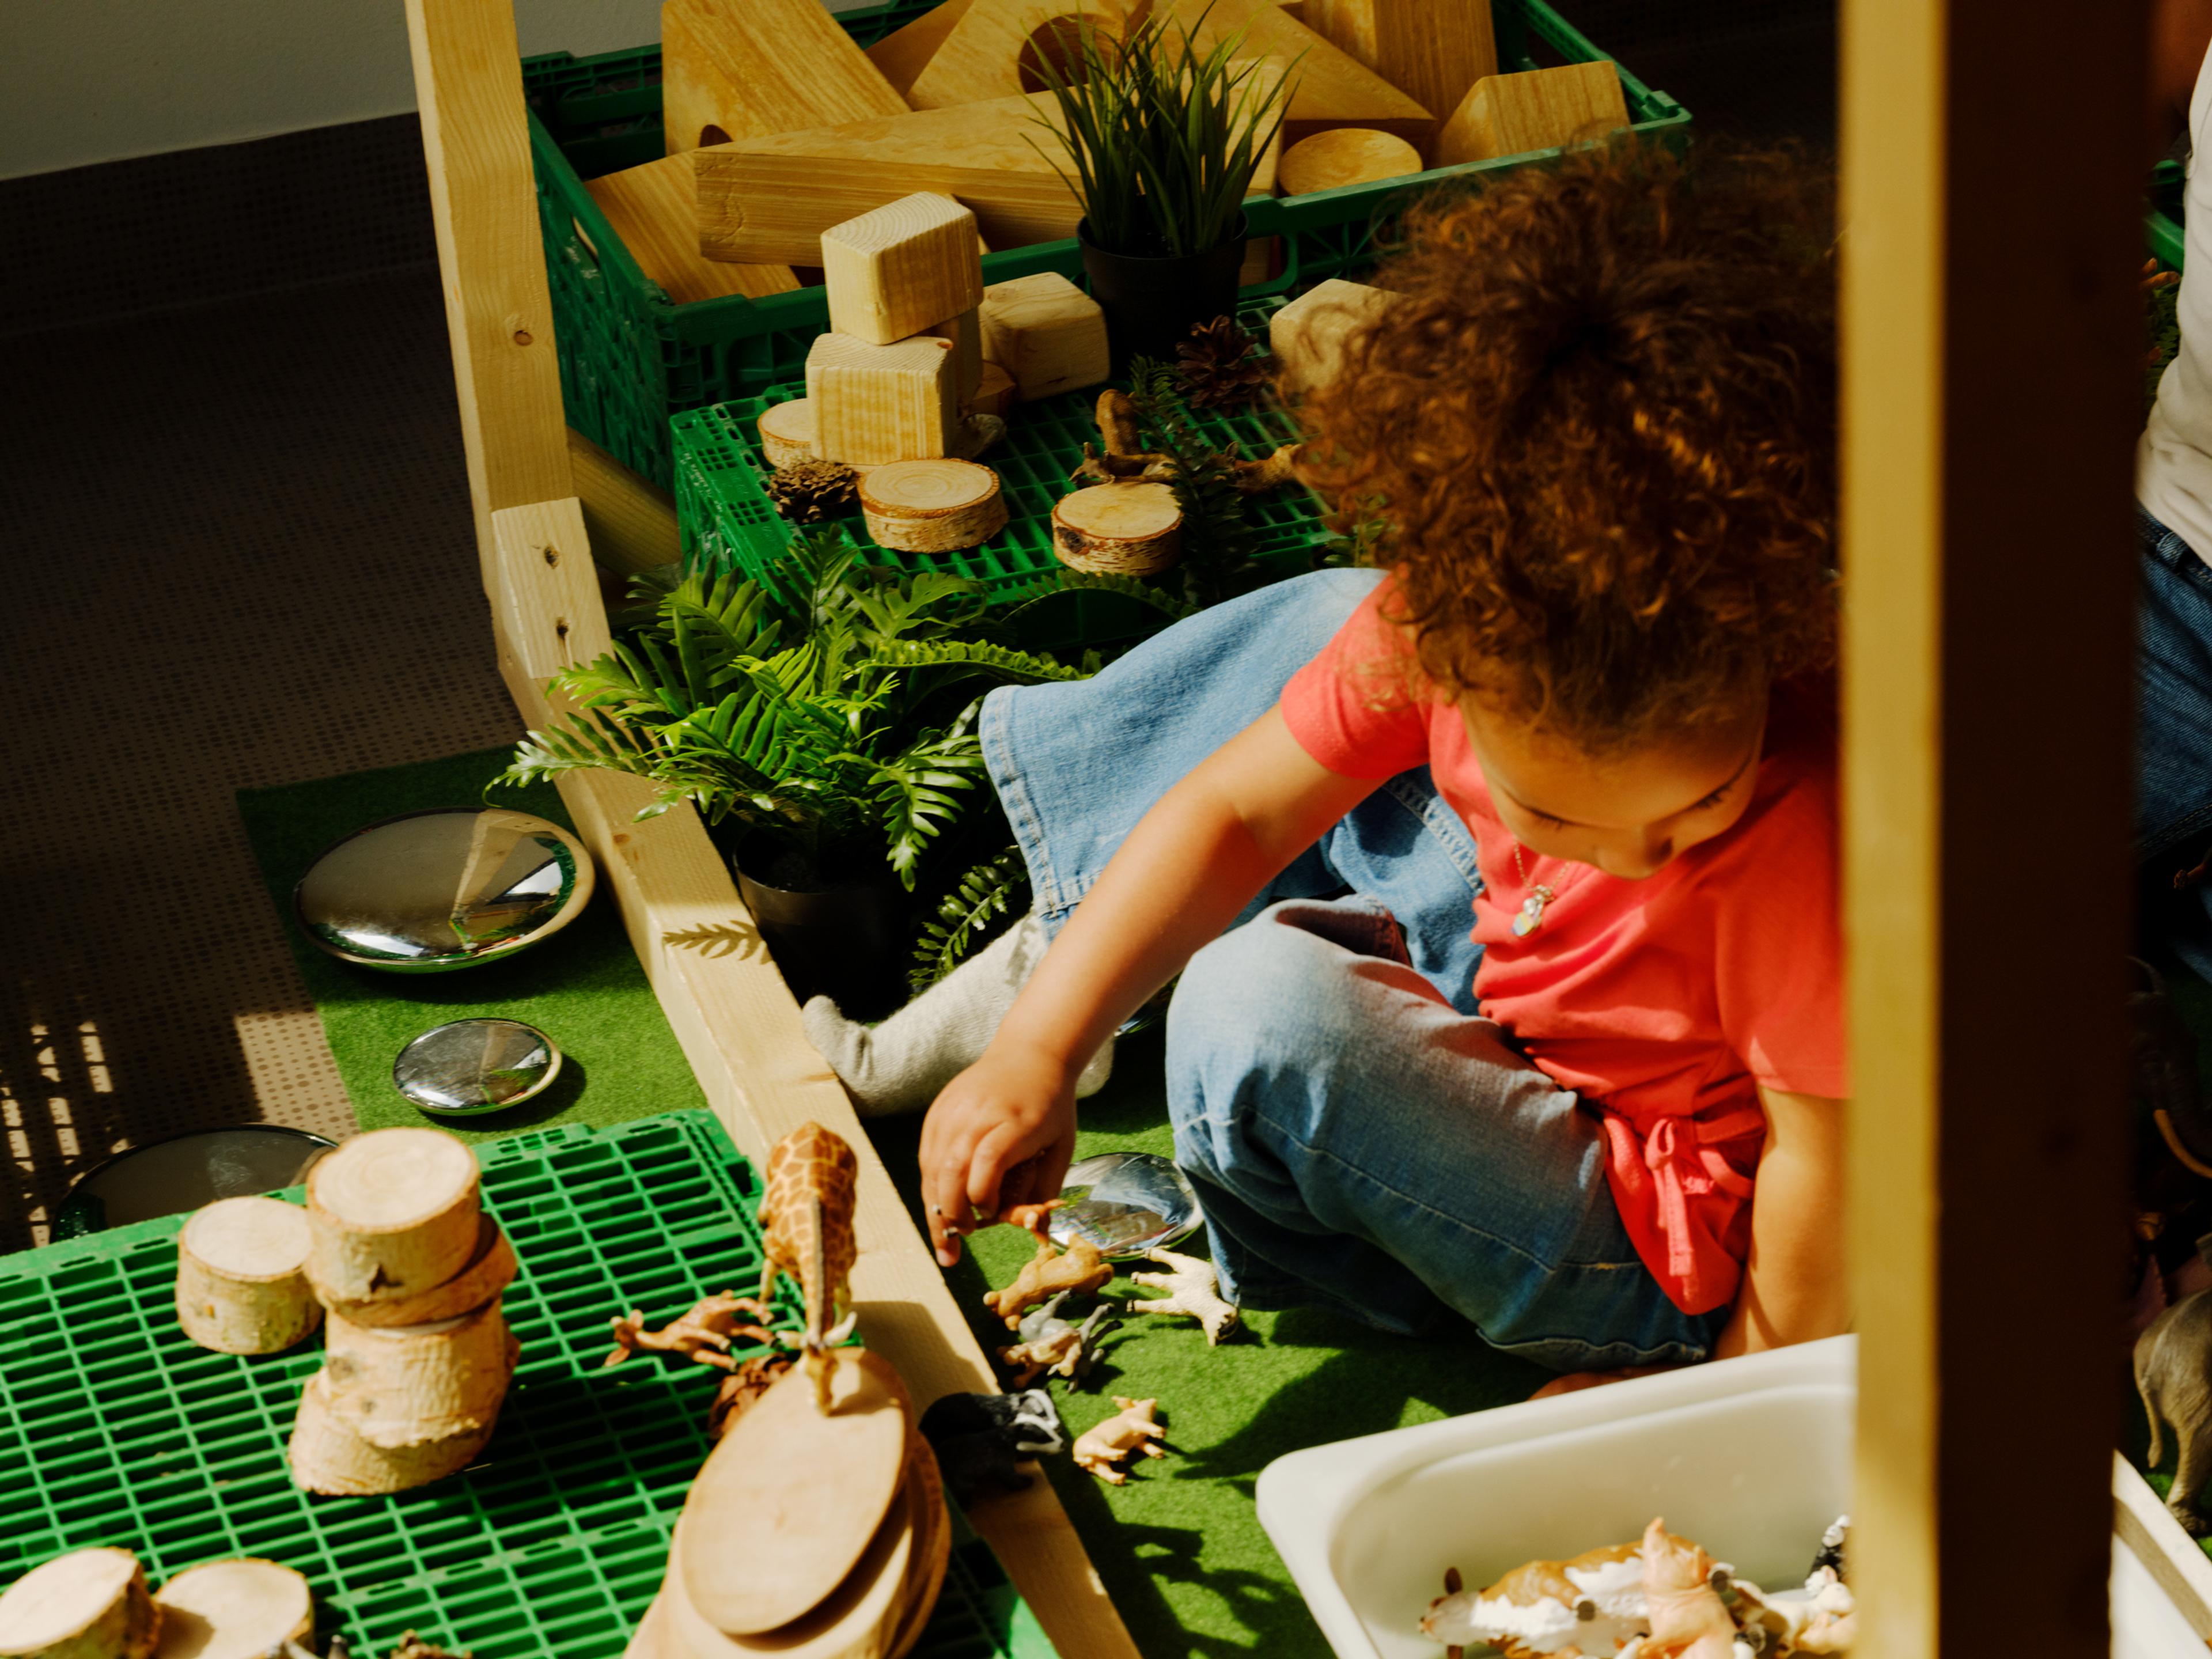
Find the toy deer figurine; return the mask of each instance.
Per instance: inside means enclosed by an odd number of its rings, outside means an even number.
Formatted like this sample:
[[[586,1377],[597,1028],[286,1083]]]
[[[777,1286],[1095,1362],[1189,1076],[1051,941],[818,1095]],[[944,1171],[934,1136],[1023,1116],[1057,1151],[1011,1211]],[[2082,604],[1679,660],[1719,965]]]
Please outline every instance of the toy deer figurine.
[[[766,1164],[766,1188],[758,1213],[766,1258],[758,1299],[751,1304],[763,1321],[770,1317],[768,1305],[780,1270],[798,1282],[806,1312],[800,1343],[822,1411],[829,1411],[836,1346],[851,1334],[854,1316],[848,1311],[849,1277],[858,1253],[854,1225],[858,1161],[850,1146],[836,1133],[809,1121],[787,1134],[771,1149]]]
[[[741,1335],[754,1342],[773,1342],[773,1334],[759,1326],[739,1323],[736,1315],[756,1310],[759,1304],[726,1291],[720,1296],[704,1298],[666,1327],[657,1332],[646,1329],[641,1310],[635,1309],[610,1321],[617,1346],[602,1363],[608,1367],[621,1364],[635,1352],[648,1350],[678,1354],[700,1363],[730,1370],[735,1364],[728,1353],[734,1337]]]

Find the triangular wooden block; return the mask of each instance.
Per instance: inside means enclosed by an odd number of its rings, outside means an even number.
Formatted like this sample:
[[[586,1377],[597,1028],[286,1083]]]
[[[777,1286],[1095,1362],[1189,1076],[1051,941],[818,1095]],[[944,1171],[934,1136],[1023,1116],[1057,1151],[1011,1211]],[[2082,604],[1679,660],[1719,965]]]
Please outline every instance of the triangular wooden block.
[[[814,264],[820,259],[819,235],[833,226],[920,190],[948,194],[973,210],[988,246],[1001,250],[1073,235],[1082,210],[1048,153],[1059,151],[1058,142],[1036,118],[1058,126],[1057,106],[1050,94],[1039,93],[749,140],[695,150],[700,248],[710,258],[747,263]]]
[[[707,142],[724,142],[825,126],[904,112],[905,102],[818,0],[665,0],[662,9],[663,106],[665,149],[672,155],[690,151]]]
[[[1193,30],[1197,46],[1210,50],[1222,37],[1242,28],[1247,53],[1297,64],[1291,72],[1297,78],[1283,126],[1285,143],[1294,143],[1318,131],[1350,126],[1389,132],[1418,146],[1425,144],[1436,124],[1433,113],[1417,100],[1267,0],[1157,0],[1152,10]]]
[[[907,92],[908,101],[916,109],[938,108],[1024,93],[1019,61],[1033,37],[1059,19],[1087,16],[1097,24],[1118,31],[1126,18],[1121,0],[972,0]]]
[[[678,304],[732,295],[755,297],[795,289],[799,285],[790,265],[731,264],[706,258],[698,249],[695,169],[689,155],[678,155],[586,181],[585,185],[642,272]]]
[[[1440,120],[1456,107],[1476,80],[1498,71],[1491,0],[1307,0],[1303,15],[1304,25],[1419,102]]]
[[[1434,151],[1437,165],[1443,166],[1521,154],[1597,139],[1631,123],[1617,70],[1611,61],[1596,61],[1489,77],[1478,81],[1438,133]]]
[[[882,72],[890,85],[904,98],[957,23],[967,12],[974,0],[944,0],[940,4],[866,48],[866,55]]]

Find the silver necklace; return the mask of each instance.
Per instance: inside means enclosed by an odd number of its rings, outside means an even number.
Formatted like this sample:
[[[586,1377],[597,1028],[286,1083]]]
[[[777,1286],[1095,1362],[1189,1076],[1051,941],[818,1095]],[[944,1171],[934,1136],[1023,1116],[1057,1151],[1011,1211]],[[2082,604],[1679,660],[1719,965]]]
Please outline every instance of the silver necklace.
[[[1522,885],[1529,890],[1511,924],[1511,930],[1516,937],[1526,937],[1541,926],[1547,906],[1557,897],[1556,890],[1547,884],[1537,884],[1531,886],[1520,846],[1516,839],[1513,850],[1516,871]]]

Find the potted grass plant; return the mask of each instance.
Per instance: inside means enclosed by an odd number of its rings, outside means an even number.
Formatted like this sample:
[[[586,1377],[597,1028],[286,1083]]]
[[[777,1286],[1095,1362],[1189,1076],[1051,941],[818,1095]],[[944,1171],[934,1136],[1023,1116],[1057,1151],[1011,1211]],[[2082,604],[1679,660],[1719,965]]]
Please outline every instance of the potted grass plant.
[[[1036,71],[1054,96],[1059,121],[1040,119],[1052,140],[1031,141],[1059,167],[1049,145],[1057,143],[1073,171],[1061,173],[1084,208],[1078,234],[1091,294],[1104,311],[1117,371],[1135,356],[1168,357],[1194,325],[1233,312],[1244,242],[1244,203],[1260,165],[1281,126],[1295,66],[1238,57],[1243,32],[1228,33],[1201,51],[1189,27],[1160,14],[1117,39],[1081,17],[1066,51],[1042,58]]]
[[[865,568],[840,533],[804,534],[788,550],[781,594],[736,577],[695,574],[645,592],[652,605],[605,656],[555,677],[550,686],[576,706],[556,727],[527,735],[498,782],[524,784],[576,769],[607,769],[647,778],[661,788],[641,817],[691,801],[732,866],[748,907],[796,996],[830,994],[851,1012],[895,1003],[919,908],[1001,855],[1010,836],[962,833],[994,807],[975,724],[981,692],[992,684],[1080,678],[1083,672],[986,639],[985,599],[977,584],[941,572],[903,575]]]

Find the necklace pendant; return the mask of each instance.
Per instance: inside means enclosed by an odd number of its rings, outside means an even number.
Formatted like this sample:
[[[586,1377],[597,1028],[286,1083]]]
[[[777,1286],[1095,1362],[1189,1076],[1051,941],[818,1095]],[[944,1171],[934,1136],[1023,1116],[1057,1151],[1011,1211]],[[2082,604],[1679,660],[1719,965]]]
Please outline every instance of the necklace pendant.
[[[1511,925],[1511,930],[1516,937],[1527,937],[1541,925],[1546,907],[1555,896],[1553,890],[1545,884],[1534,887],[1523,902]]]

